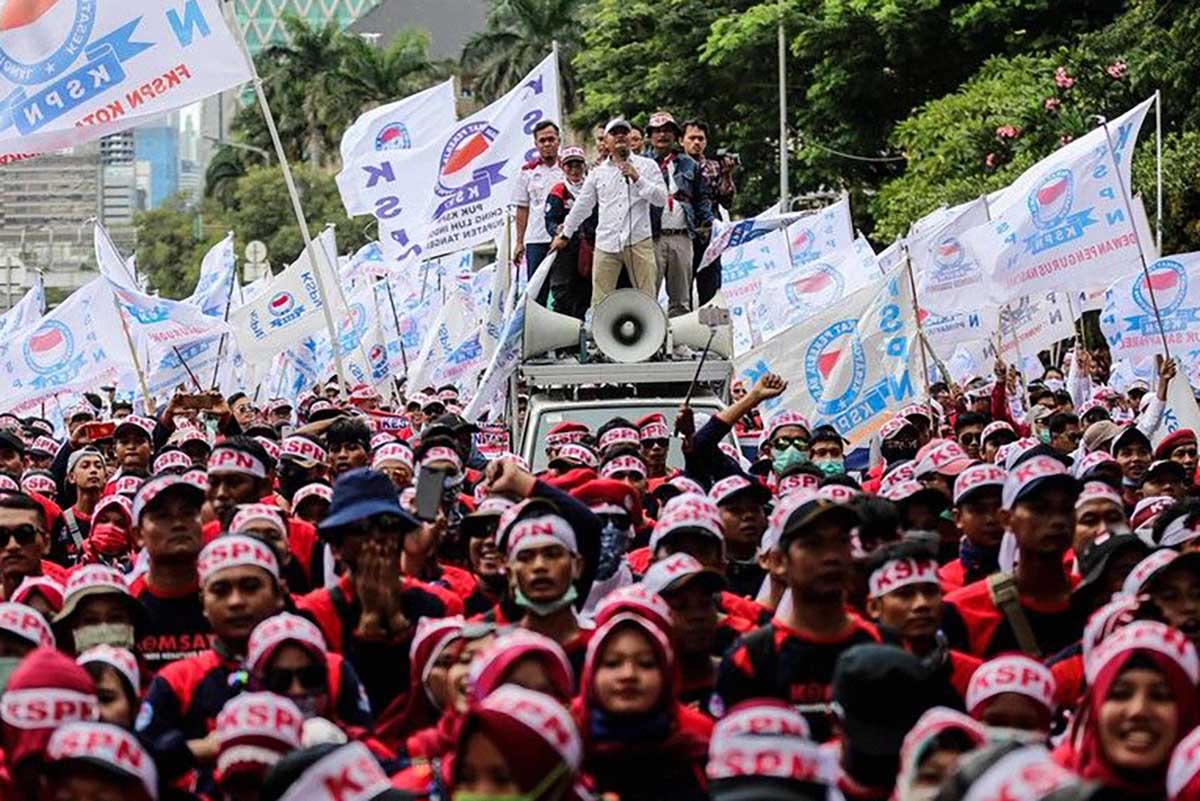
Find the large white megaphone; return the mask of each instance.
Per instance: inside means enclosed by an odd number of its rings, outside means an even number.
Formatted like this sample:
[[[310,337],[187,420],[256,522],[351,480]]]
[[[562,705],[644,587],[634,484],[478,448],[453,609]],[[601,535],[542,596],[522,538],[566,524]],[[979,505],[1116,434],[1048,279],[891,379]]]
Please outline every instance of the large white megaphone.
[[[527,299],[525,309],[522,354],[523,361],[554,350],[569,348],[579,350],[581,337],[582,323],[576,318],[553,311],[531,299]]]
[[[637,289],[624,289],[613,292],[594,308],[591,329],[593,338],[599,350],[615,362],[632,363],[645,361],[660,351],[665,343],[668,323],[666,316],[654,298]]]
[[[669,320],[669,330],[672,348],[677,345],[685,345],[696,350],[703,350],[708,343],[710,335],[714,334],[709,348],[710,352],[728,360],[733,354],[733,334],[732,327],[728,320],[728,305],[719,291],[706,305],[690,313]],[[716,325],[710,323],[715,317],[726,321]]]

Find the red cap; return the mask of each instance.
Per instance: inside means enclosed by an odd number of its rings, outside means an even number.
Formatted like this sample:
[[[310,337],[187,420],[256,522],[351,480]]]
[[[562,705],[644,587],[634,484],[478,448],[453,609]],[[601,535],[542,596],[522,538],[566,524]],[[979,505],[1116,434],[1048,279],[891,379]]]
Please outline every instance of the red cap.
[[[639,492],[626,482],[612,479],[600,478],[590,480],[572,489],[570,494],[594,512],[601,513],[624,513],[629,515],[635,528],[640,528],[643,523],[643,512]]]
[[[1168,459],[1173,450],[1185,444],[1197,445],[1197,434],[1191,429],[1184,428],[1176,430],[1163,439],[1155,450],[1154,455],[1155,459]]]

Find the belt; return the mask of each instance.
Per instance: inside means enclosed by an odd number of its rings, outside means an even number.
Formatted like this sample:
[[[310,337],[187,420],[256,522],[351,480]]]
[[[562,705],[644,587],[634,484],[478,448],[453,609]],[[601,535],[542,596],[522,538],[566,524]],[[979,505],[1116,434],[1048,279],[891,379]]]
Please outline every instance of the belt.
[[[685,228],[683,229],[663,229],[660,231],[661,235],[689,235],[689,231]]]

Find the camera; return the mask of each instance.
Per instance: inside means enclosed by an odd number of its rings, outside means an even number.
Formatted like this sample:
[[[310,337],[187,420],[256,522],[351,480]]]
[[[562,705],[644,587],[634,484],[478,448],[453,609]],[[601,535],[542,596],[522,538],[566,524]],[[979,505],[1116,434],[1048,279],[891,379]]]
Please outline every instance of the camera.
[[[740,166],[741,164],[740,154],[736,152],[731,152],[724,148],[720,148],[715,152],[718,159],[727,159],[731,160],[733,164]]]

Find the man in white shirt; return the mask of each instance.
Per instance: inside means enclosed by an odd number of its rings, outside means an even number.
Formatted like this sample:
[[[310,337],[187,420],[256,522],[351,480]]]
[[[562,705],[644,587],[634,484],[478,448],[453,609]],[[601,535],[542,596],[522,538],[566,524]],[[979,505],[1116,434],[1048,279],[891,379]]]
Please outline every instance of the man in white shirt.
[[[598,204],[599,212],[592,276],[593,283],[592,304],[594,308],[615,290],[622,268],[626,268],[632,286],[655,299],[657,288],[657,268],[651,229],[650,206],[665,206],[667,199],[667,189],[658,165],[653,160],[632,153],[628,141],[630,124],[618,116],[605,126],[605,142],[610,156],[589,173],[560,232],[551,244],[551,249],[557,251],[565,247],[570,238]]]
[[[527,275],[531,276],[548,254],[553,233],[546,231],[543,211],[550,189],[566,179],[559,161],[560,135],[558,126],[552,121],[543,119],[535,125],[532,137],[539,156],[523,165],[516,178],[512,201],[516,209],[516,244],[515,261],[520,264],[523,254],[526,258]],[[550,283],[546,281],[537,301],[545,305]]]

